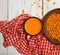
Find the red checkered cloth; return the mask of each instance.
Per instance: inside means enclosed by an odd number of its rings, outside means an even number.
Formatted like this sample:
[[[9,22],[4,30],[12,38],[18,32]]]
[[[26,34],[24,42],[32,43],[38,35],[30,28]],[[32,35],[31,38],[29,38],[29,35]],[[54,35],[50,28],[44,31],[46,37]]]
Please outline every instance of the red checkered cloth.
[[[39,34],[35,36],[30,36],[30,38],[27,38],[28,35],[26,34],[23,27],[24,23],[24,22],[31,16],[27,14],[23,14],[17,17],[11,21],[0,21],[0,31],[2,34],[4,38],[4,43],[3,43],[5,47],[12,46],[14,46],[17,50],[17,51],[23,55],[60,55],[60,46],[58,45],[54,45],[45,38],[42,34],[42,33]]]

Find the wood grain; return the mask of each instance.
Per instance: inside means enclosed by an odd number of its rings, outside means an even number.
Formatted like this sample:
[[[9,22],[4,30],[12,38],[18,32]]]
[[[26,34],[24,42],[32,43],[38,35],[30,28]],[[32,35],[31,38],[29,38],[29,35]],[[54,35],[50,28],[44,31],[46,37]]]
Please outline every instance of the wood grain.
[[[0,20],[7,20],[8,19],[7,16],[7,0],[0,0]],[[0,32],[0,55],[7,55],[7,48],[4,48],[3,44],[4,40],[2,34]]]
[[[51,10],[56,8],[60,8],[60,0],[50,0],[49,2],[46,0],[0,0],[0,20],[8,20],[6,19],[11,20],[21,14],[22,14],[22,9],[24,9],[25,13],[27,13],[31,15],[39,18],[42,19],[42,18],[45,14]],[[7,48],[5,49],[2,44],[3,43],[3,39],[1,34],[0,36],[0,55],[21,55],[21,54],[17,52],[15,48],[11,46],[12,47],[8,47],[8,51]],[[35,3],[32,7],[31,4],[33,3],[35,2]],[[54,3],[55,1],[56,3],[57,4]],[[43,9],[43,10],[42,11],[42,9]]]

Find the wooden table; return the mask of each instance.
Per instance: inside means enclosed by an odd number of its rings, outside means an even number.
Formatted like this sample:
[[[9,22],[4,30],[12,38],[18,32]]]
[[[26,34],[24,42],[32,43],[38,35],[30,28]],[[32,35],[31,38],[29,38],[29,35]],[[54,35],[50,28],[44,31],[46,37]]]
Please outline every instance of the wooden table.
[[[0,0],[0,20],[11,20],[15,17],[21,14],[22,13],[22,9],[24,9],[25,12],[23,13],[27,13],[33,16],[39,17],[41,20],[43,16],[49,11],[56,8],[60,8],[60,0],[49,0],[51,1],[47,0]],[[15,48],[12,46],[7,47],[9,48],[4,48],[3,44],[3,40],[4,42],[1,32],[0,34],[0,55],[21,55],[21,54],[17,52]]]

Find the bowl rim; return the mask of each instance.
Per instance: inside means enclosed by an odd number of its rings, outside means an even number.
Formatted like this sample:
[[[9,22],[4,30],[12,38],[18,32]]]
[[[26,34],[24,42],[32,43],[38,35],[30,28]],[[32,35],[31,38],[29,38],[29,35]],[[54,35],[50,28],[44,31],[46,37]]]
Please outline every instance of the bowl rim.
[[[35,36],[42,32],[42,28],[41,27],[41,31],[38,33],[34,35],[32,35],[28,33],[27,33],[25,29],[25,25],[26,21],[32,18],[38,19],[40,22],[42,27],[42,20],[38,18],[33,16],[34,17],[29,17],[23,24],[23,28],[25,33],[26,32],[26,34],[31,36]]]
[[[48,16],[53,13],[58,11],[60,11],[60,8],[56,8],[56,9],[54,9],[48,12],[43,16],[42,20],[43,22],[42,22],[42,30],[43,30],[43,34],[48,39],[48,41],[50,41],[52,43],[56,45],[60,45],[60,41],[57,40],[56,39],[51,38],[50,39],[48,38],[49,36],[47,36],[47,34],[45,33],[45,30],[44,30],[44,24],[45,23]],[[54,41],[56,41],[56,43]],[[51,39],[51,40],[50,40]]]

